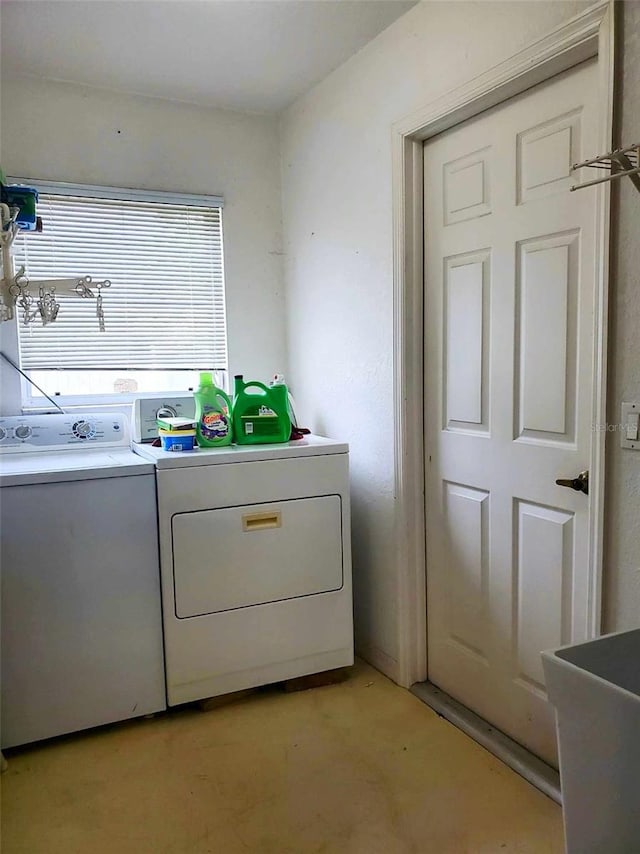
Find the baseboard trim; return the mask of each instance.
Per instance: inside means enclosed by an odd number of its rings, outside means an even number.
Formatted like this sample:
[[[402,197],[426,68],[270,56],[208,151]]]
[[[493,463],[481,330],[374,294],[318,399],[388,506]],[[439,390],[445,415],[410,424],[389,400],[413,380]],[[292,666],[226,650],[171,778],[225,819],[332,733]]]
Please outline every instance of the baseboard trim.
[[[443,717],[468,735],[554,801],[562,806],[559,775],[557,771],[516,742],[434,685],[429,682],[415,683],[410,689],[413,694]]]
[[[365,644],[356,643],[355,655],[371,665],[393,681],[399,683],[399,674],[398,661],[390,656],[378,647]]]

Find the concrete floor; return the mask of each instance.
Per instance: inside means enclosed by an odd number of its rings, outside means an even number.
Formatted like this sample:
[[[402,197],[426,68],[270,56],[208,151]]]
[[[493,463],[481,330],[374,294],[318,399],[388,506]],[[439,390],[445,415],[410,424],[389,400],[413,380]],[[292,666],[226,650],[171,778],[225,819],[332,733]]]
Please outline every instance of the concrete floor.
[[[268,854],[410,854],[550,854],[563,852],[560,808],[419,701],[366,665],[358,664],[347,682],[294,694],[269,691],[206,713],[188,707],[148,720],[135,721],[9,753],[9,769],[2,777],[2,854]]]

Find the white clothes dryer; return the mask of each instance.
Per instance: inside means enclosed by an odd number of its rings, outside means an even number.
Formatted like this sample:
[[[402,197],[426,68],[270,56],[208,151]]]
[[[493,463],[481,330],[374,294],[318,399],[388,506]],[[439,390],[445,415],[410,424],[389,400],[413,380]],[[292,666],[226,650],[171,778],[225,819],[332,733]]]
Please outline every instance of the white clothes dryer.
[[[348,445],[310,435],[303,440],[276,445],[233,446],[173,453],[147,444],[133,444],[135,452],[156,464],[168,704],[172,705],[353,664],[353,640]]]

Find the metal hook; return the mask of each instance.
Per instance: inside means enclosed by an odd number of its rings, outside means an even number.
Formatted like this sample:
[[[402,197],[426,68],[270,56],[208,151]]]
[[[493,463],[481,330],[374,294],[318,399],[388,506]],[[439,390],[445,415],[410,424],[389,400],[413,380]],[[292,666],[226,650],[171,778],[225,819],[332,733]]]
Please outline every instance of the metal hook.
[[[44,326],[56,320],[59,309],[59,304],[55,297],[55,287],[46,290],[42,285],[39,289],[39,299],[37,305]]]

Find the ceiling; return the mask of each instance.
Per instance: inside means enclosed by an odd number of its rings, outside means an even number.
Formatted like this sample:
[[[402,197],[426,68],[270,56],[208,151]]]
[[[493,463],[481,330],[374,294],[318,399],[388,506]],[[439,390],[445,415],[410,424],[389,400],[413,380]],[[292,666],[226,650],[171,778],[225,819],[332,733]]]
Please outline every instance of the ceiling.
[[[121,91],[243,111],[279,112],[347,59],[416,3],[396,0],[3,0],[0,13],[3,73],[27,75],[74,82]]]

